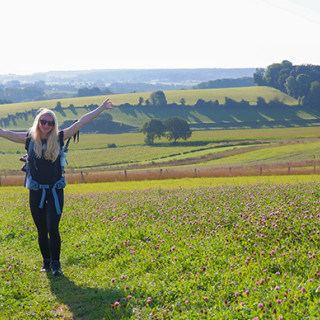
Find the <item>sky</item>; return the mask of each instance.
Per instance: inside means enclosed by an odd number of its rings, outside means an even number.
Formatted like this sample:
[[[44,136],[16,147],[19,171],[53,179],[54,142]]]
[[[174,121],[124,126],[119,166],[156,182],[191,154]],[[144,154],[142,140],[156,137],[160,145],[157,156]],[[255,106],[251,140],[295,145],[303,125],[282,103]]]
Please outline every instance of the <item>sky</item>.
[[[320,36],[320,0],[314,0],[84,0],[12,0],[1,1],[0,8],[1,13],[0,24],[0,74],[30,74],[39,72],[79,70],[110,69],[212,68],[265,68],[271,64],[287,60],[295,64],[313,64],[320,65]]]

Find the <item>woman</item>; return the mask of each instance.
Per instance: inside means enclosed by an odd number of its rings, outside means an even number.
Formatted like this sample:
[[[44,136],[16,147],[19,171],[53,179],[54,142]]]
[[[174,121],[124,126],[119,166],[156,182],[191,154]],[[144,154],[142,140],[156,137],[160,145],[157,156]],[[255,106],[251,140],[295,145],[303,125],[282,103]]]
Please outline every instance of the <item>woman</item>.
[[[47,272],[52,271],[53,275],[58,276],[62,274],[60,263],[60,259],[61,241],[59,231],[59,224],[64,202],[64,183],[62,168],[60,162],[60,149],[63,144],[63,141],[73,136],[83,126],[97,117],[100,113],[106,109],[114,109],[112,104],[107,98],[99,107],[83,116],[71,126],[61,131],[58,130],[58,122],[55,113],[48,109],[41,109],[28,132],[18,133],[6,130],[0,129],[0,136],[14,142],[25,144],[27,150],[30,158],[28,162],[30,172],[32,179],[31,187],[28,180],[26,185],[29,190],[29,200],[30,210],[38,232],[38,241],[43,260],[43,266],[40,272]]]

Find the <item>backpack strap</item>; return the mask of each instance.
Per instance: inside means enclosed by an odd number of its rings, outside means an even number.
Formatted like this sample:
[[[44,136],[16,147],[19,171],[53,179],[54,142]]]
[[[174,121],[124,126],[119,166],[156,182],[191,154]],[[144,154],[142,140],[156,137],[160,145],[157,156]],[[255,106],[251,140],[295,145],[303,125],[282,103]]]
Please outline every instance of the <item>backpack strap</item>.
[[[30,177],[31,179],[30,168],[30,164],[31,156],[33,149],[34,143],[32,138],[30,136],[30,139],[28,147],[27,154],[25,158],[26,163],[25,166],[25,172],[26,172],[24,185],[26,188],[27,183],[27,179]]]
[[[60,161],[62,173],[63,176],[65,173],[65,165],[68,164],[66,157],[67,157],[68,148],[71,138],[71,136],[67,141],[65,145],[64,146],[60,148]]]

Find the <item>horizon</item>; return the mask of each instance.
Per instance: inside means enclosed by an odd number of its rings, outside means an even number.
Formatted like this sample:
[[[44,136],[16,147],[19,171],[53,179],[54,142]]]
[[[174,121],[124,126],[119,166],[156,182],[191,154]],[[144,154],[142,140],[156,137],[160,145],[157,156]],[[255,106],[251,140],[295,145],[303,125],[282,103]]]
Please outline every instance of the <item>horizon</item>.
[[[188,68],[117,68],[111,69],[113,68],[103,69],[86,69],[64,70],[50,70],[41,72],[37,72],[25,74],[18,74],[14,73],[2,74],[0,72],[0,77],[11,76],[17,76],[21,77],[26,76],[33,76],[38,74],[57,73],[69,73],[76,72],[74,73],[87,72],[96,72],[105,71],[105,72],[112,71],[110,72],[117,71],[140,71],[167,70],[171,71],[172,70],[216,70],[214,69],[221,70],[232,70],[253,69],[257,69],[254,67],[238,67],[240,68],[234,67],[235,68],[231,67],[230,68],[226,67],[219,67],[205,68],[207,67],[199,68],[194,68],[190,67]]]

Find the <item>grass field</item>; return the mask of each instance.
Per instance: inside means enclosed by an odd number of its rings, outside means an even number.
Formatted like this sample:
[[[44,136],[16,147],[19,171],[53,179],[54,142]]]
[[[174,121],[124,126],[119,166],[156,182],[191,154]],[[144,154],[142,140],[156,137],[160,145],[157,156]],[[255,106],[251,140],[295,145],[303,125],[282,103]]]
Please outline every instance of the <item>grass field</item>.
[[[80,143],[71,143],[69,150],[67,171],[79,170],[112,169],[135,167],[151,167],[161,164],[164,168],[168,166],[195,165],[199,166],[208,165],[222,165],[271,163],[299,161],[318,161],[320,156],[319,151],[320,143],[317,138],[319,129],[315,127],[307,128],[289,128],[267,129],[235,130],[195,131],[188,141],[173,145],[164,141],[159,141],[153,146],[144,145],[144,135],[137,133],[110,135],[101,134],[97,135],[81,134]],[[2,139],[0,139],[0,174],[14,172],[19,173],[22,164],[18,159],[25,152],[24,146]],[[116,144],[117,148],[107,148],[108,144]]]
[[[178,115],[188,120],[189,123],[201,127],[199,131],[193,131],[192,137],[185,142],[180,142],[174,146],[163,139],[152,146],[144,146],[144,136],[140,133],[106,134],[82,134],[80,144],[71,144],[68,160],[69,164],[67,168],[70,172],[77,170],[113,170],[151,167],[155,165],[165,168],[169,166],[184,166],[193,165],[204,166],[250,164],[258,164],[263,162],[296,161],[317,161],[318,157],[317,143],[304,143],[301,139],[318,138],[318,126],[312,126],[312,121],[320,118],[316,111],[308,110],[303,110],[299,107],[289,106],[272,110],[260,110],[250,107],[246,109],[231,108],[227,110],[207,108],[182,107],[170,108],[127,107],[123,106],[110,111],[114,121],[139,128],[149,118],[160,118]],[[267,101],[276,97],[289,105],[297,103],[275,89],[264,87],[170,91],[166,92],[168,102],[179,102],[182,97],[186,100],[186,104],[193,104],[200,98],[206,100],[224,99],[226,95],[231,98],[239,101],[243,98],[253,103],[258,96],[264,96]],[[0,138],[0,176],[20,173],[21,162],[17,160],[25,151],[23,145],[18,145]],[[288,128],[225,130],[203,130],[208,125],[217,123],[224,124],[237,124],[245,123],[249,126],[262,122],[267,123],[280,122],[296,123],[297,127]],[[41,107],[55,107],[57,101],[52,100],[5,105],[0,106],[0,113],[13,113]],[[76,106],[95,103],[99,104],[104,97],[98,97],[78,98],[61,100],[62,106],[66,108],[72,103]],[[76,108],[76,115],[70,109],[65,109],[63,114],[57,113],[60,124],[69,119],[80,118],[87,110],[83,108]],[[140,93],[124,95],[113,95],[111,98],[116,105],[128,102],[134,104],[138,102]],[[28,119],[17,119],[15,125],[6,129],[27,129],[33,121],[30,116]],[[307,127],[299,127],[299,121],[311,121]],[[115,144],[118,148],[108,148],[108,144]],[[148,98],[149,93],[144,93],[144,98]]]
[[[202,319],[317,319],[319,312],[320,293],[316,292],[320,284],[319,257],[319,176],[257,177],[218,179],[188,179],[165,181],[129,182],[83,185],[69,185],[66,190],[66,203],[61,223],[63,276],[59,278],[39,273],[41,262],[36,233],[28,208],[27,192],[21,188],[0,188],[0,202],[2,209],[0,223],[1,252],[0,257],[0,319]]]

